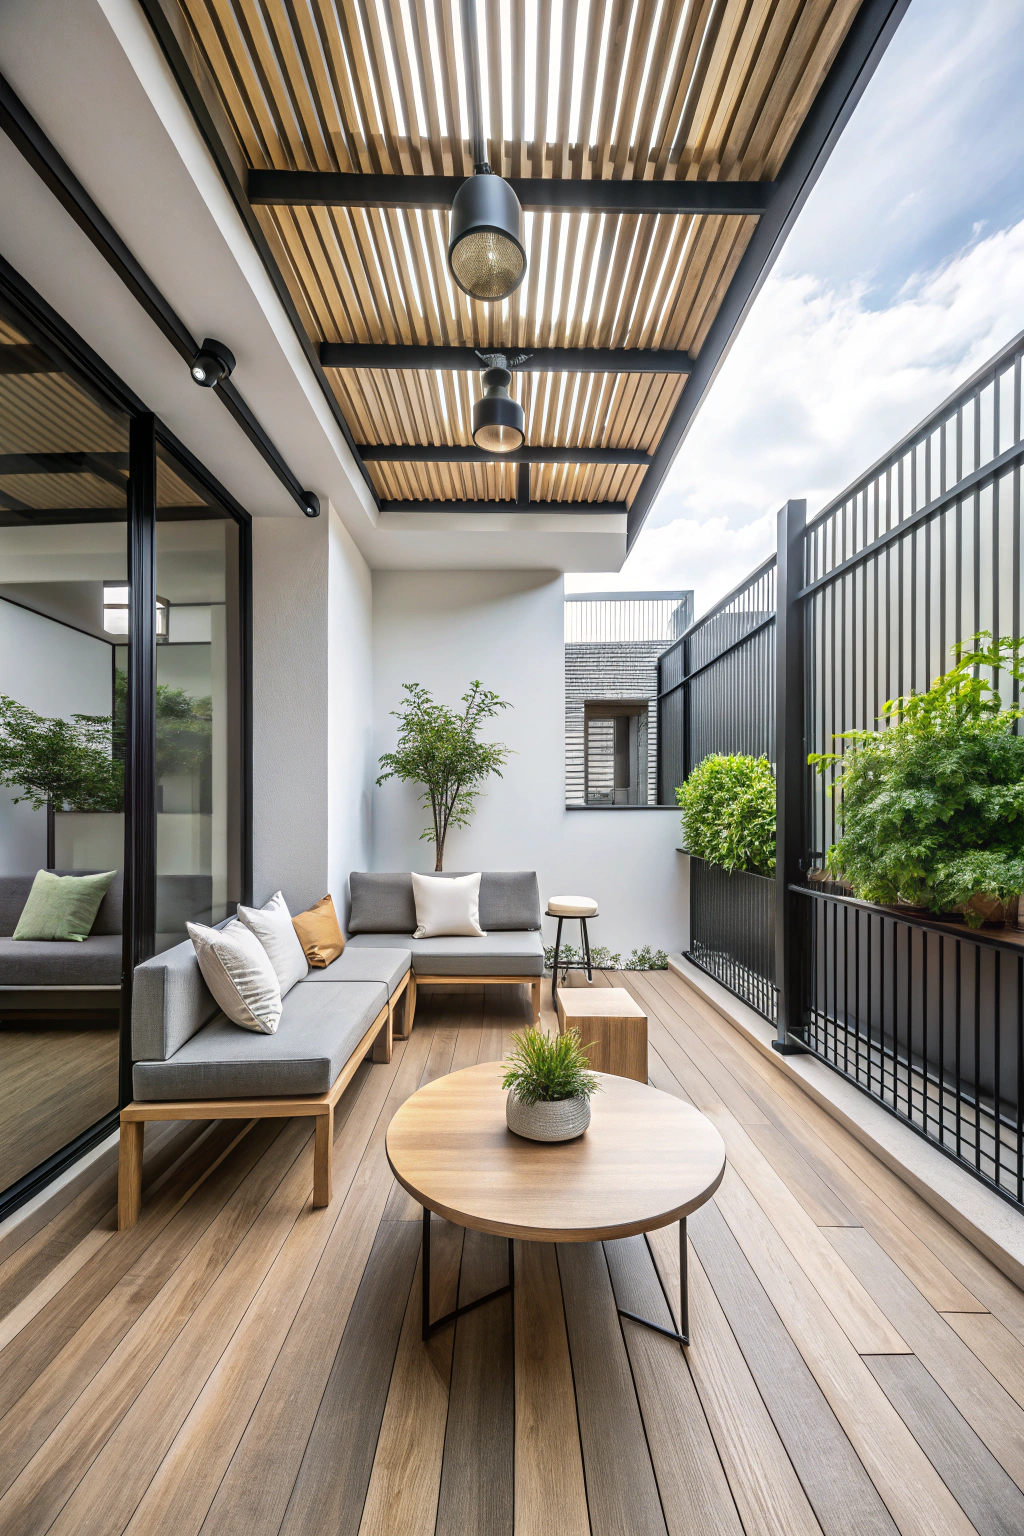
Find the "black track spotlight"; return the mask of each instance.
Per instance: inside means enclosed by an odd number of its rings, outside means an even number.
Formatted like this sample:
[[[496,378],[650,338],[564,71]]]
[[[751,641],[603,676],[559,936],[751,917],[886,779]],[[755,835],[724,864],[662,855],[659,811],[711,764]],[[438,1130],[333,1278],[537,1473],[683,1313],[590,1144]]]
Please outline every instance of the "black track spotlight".
[[[486,302],[498,302],[507,298],[518,288],[526,274],[527,262],[524,240],[522,209],[512,187],[500,177],[487,170],[475,173],[460,186],[453,201],[450,218],[448,261],[455,282],[469,297]]]
[[[235,366],[235,358],[231,351],[223,344],[211,338],[205,338],[191,365],[191,376],[196,384],[204,388],[211,388],[229,377]]]
[[[302,496],[302,502],[304,514],[311,519],[319,516],[321,511],[320,502],[315,493],[309,492],[304,492]]]
[[[492,354],[484,358],[487,366],[481,374],[485,392],[473,407],[473,440],[477,447],[490,452],[502,454],[511,452],[521,447],[525,438],[525,414],[522,406],[509,396],[508,387],[512,379],[504,355]]]

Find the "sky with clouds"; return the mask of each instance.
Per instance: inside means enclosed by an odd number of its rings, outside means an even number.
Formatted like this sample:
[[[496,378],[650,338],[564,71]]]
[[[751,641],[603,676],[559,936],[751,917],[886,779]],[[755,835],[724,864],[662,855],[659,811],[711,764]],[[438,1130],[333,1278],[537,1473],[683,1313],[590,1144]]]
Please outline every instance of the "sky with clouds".
[[[698,615],[744,577],[775,546],[775,513],[785,499],[805,497],[812,516],[1024,326],[1024,6],[1017,0],[914,0],[754,306],[673,465],[647,523],[621,573],[566,577],[567,591],[694,588]]]

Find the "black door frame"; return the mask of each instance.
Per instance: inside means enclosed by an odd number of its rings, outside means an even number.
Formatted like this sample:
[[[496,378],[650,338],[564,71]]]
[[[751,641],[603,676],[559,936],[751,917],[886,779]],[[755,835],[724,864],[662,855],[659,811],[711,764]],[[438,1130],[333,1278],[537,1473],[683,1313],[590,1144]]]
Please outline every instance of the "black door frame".
[[[34,343],[43,348],[78,385],[124,412],[129,417],[129,474],[127,500],[128,583],[130,592],[128,704],[126,731],[124,897],[118,1106],[0,1194],[0,1221],[43,1189],[117,1127],[120,1108],[132,1098],[130,1031],[133,968],[153,953],[155,943],[156,843],[155,708],[156,645],[155,560],[157,452],[162,447],[172,454],[238,527],[240,656],[241,664],[241,898],[247,903],[252,897],[252,549],[250,515],[42,297],[0,257],[0,293]]]

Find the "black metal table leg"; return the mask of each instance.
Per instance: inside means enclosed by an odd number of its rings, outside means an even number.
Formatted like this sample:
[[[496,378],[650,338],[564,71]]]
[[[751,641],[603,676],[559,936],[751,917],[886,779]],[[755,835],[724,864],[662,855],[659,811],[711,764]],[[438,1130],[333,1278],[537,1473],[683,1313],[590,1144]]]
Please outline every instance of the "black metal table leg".
[[[552,1001],[557,1011],[557,998],[558,968],[563,922],[563,918],[559,916],[557,922],[557,927],[552,968]]]
[[[581,942],[585,959],[586,972],[588,983],[593,983],[593,971],[589,941],[589,937],[586,917],[580,917]]]
[[[514,1241],[508,1238],[508,1283],[465,1305],[455,1309],[434,1321],[430,1320],[430,1248],[431,1214],[429,1208],[423,1208],[421,1277],[422,1285],[422,1338],[424,1343],[441,1328],[467,1313],[496,1298],[514,1291]]]
[[[680,1332],[670,1329],[622,1308],[618,1308],[619,1315],[641,1324],[683,1345],[689,1345],[688,1280],[688,1267],[686,1221],[685,1217],[679,1221],[680,1264]]]

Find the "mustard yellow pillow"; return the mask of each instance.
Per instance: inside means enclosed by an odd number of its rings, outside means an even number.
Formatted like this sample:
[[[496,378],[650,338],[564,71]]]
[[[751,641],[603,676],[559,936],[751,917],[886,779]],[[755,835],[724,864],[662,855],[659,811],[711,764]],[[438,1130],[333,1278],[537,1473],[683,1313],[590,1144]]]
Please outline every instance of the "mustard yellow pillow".
[[[292,923],[309,965],[315,968],[324,968],[341,955],[345,941],[338,922],[332,898],[329,893],[308,910],[293,916]]]

